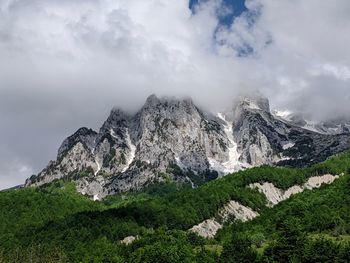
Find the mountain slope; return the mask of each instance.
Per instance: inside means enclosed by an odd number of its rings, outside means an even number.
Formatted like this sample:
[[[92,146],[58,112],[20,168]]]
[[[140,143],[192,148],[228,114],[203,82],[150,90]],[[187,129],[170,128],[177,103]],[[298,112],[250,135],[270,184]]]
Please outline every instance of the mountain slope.
[[[241,97],[234,105],[231,111],[214,115],[200,109],[189,99],[158,98],[154,94],[147,99],[144,106],[134,115],[127,114],[118,108],[113,110],[98,132],[83,127],[63,142],[58,152],[57,160],[51,162],[41,173],[26,180],[26,186],[39,186],[57,179],[66,178],[76,181],[78,191],[99,200],[114,193],[139,190],[149,185],[160,182],[171,181],[190,185],[194,187],[204,182],[235,171],[264,164],[303,166],[324,160],[331,155],[345,150],[350,147],[350,134],[327,135],[309,131],[282,121],[271,114],[268,100],[258,95]]]

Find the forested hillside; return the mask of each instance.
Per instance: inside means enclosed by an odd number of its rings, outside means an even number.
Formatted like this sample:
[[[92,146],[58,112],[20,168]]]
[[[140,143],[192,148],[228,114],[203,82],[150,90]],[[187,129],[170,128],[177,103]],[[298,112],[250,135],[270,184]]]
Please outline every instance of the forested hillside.
[[[141,192],[111,196],[102,201],[95,202],[77,193],[73,183],[60,180],[41,187],[6,191],[0,193],[0,262],[256,262],[350,262],[350,151],[311,167],[302,169],[280,168],[264,166],[243,171],[212,181],[194,189],[187,186],[180,186],[171,182],[150,187]],[[205,239],[187,231],[192,226],[214,216],[219,209],[230,200],[234,200],[259,212],[260,216],[245,223],[235,221],[221,229],[214,239]],[[250,183],[261,182],[271,182],[280,188],[285,189],[297,184],[303,184],[309,177],[327,173],[335,175],[345,174],[329,185],[324,185],[319,189],[307,190],[271,208],[266,206],[267,202],[265,195],[247,187]],[[119,242],[128,236],[133,236],[137,239],[128,245]]]

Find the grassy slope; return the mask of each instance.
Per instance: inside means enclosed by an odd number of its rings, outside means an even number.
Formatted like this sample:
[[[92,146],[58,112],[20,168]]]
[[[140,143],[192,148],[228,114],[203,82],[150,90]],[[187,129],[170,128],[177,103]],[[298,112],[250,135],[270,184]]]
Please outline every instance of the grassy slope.
[[[53,253],[53,258],[59,257],[82,261],[87,257],[97,259],[115,257],[116,262],[124,257],[137,256],[145,262],[144,254],[153,254],[147,248],[153,244],[160,245],[169,242],[168,246],[176,246],[182,244],[193,245],[198,257],[202,255],[197,245],[202,248],[207,242],[177,230],[184,230],[201,221],[214,215],[217,210],[231,198],[260,212],[262,216],[254,221],[244,224],[235,224],[236,231],[248,234],[261,246],[268,244],[273,236],[277,235],[276,226],[283,218],[294,217],[298,219],[303,227],[303,231],[313,233],[326,233],[333,236],[335,230],[347,235],[349,224],[349,200],[345,197],[350,196],[346,191],[349,187],[347,175],[331,186],[326,186],[314,192],[307,191],[277,206],[271,210],[265,207],[266,198],[258,192],[245,187],[248,183],[269,181],[282,188],[287,188],[295,184],[304,182],[309,176],[326,173],[338,174],[349,171],[350,163],[350,152],[305,169],[272,168],[267,166],[246,170],[208,183],[196,189],[186,189],[175,192],[172,187],[151,188],[145,193],[128,195],[126,199],[119,196],[109,198],[103,202],[94,202],[76,193],[71,183],[56,183],[42,188],[14,190],[0,193],[0,247],[4,249],[4,257],[12,257],[16,248],[24,250],[22,257],[26,257],[29,253],[41,256]],[[127,249],[116,243],[124,236],[137,234],[143,237]],[[219,242],[224,243],[230,240],[232,227],[227,227],[220,233]],[[166,240],[167,236],[175,236],[173,240]],[[59,251],[53,251],[53,247],[59,247]],[[37,248],[44,243],[46,248]]]

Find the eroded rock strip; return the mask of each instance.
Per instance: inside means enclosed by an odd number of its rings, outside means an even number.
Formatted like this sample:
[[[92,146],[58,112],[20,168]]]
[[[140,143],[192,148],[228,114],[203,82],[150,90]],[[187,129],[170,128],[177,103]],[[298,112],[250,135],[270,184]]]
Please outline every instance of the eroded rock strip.
[[[189,231],[196,233],[205,238],[214,238],[218,230],[222,228],[224,223],[226,223],[232,220],[238,220],[245,222],[253,219],[260,214],[236,201],[231,200],[222,208],[218,212],[215,218],[208,219],[192,227]],[[331,184],[339,177],[338,175],[324,174],[326,175],[310,177],[302,186],[298,185],[293,186],[285,190],[278,188],[271,183],[267,182],[263,183],[254,183],[247,186],[252,189],[256,189],[265,195],[268,201],[267,206],[271,207],[289,198],[293,195],[302,192],[306,189],[312,189],[321,187],[322,184]]]
[[[292,195],[303,192],[306,189],[312,189],[321,187],[322,184],[330,184],[340,176],[338,175],[324,174],[326,175],[310,177],[307,182],[302,185],[295,185],[285,190],[278,188],[271,183],[267,182],[263,183],[254,183],[247,186],[252,189],[256,189],[265,195],[268,202],[267,206],[271,207],[291,197]]]
[[[215,220],[215,218],[208,219],[193,227],[189,231],[196,233],[201,236],[205,238],[214,238],[218,230],[222,228],[223,224],[231,220],[231,219],[235,220],[239,220],[244,222],[252,219],[259,215],[259,214],[248,207],[246,207],[235,201],[231,200],[231,201],[227,203],[224,207],[220,209]]]
[[[189,231],[196,233],[200,236],[204,237],[205,238],[214,238],[218,230],[222,228],[223,225],[219,223],[214,219],[207,219],[199,224],[192,227]]]
[[[237,202],[232,200],[224,206],[219,212],[218,215],[222,223],[228,222],[230,219],[234,218],[234,220],[239,220],[243,222],[245,222],[251,220],[257,216],[259,215],[259,214],[251,209],[251,208],[244,206]]]

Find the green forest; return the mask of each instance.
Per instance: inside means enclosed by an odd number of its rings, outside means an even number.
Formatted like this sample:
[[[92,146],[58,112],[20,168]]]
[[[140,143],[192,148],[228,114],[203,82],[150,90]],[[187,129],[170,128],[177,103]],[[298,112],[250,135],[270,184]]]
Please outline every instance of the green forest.
[[[47,185],[0,192],[0,262],[172,262],[350,262],[350,152],[346,152],[307,168],[287,168],[263,166],[242,171],[211,181],[193,189],[185,185],[181,186],[171,182],[149,186],[141,192],[113,195],[101,201],[94,201],[76,192],[74,182],[59,180]],[[225,225],[218,233],[214,239],[205,239],[186,230],[206,219],[215,216],[216,212],[230,200],[234,200],[259,212],[260,216],[251,221],[243,222],[235,221]],[[261,182],[270,182],[279,188],[286,189],[297,184],[303,184],[310,176],[327,174],[337,175],[345,173],[331,185],[322,185],[319,189],[307,190],[288,199],[271,208],[266,206],[267,201],[264,195],[247,187],[250,183]],[[136,240],[127,246],[119,242],[128,236],[136,236]]]

